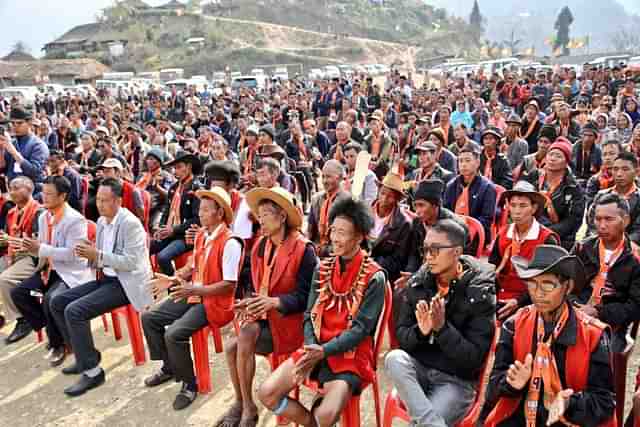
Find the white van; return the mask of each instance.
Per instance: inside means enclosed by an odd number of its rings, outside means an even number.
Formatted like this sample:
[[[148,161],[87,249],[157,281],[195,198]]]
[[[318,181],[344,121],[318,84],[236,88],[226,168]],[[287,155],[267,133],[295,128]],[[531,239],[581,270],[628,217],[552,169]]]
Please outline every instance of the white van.
[[[12,98],[16,98],[20,104],[22,104],[26,108],[33,108],[36,99],[36,95],[39,94],[37,88],[33,87],[26,87],[22,86],[18,87],[10,87],[0,90],[0,96],[7,100],[11,100]]]

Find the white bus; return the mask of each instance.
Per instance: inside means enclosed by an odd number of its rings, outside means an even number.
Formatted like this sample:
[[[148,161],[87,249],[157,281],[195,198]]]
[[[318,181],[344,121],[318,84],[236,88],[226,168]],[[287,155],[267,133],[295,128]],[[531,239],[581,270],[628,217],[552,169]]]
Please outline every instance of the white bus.
[[[108,72],[103,74],[102,78],[104,79],[102,80],[123,81],[128,81],[132,80],[135,76],[136,75],[132,72]]]
[[[160,81],[164,83],[170,81],[184,78],[184,69],[180,68],[167,68],[169,69],[164,69],[160,70]]]

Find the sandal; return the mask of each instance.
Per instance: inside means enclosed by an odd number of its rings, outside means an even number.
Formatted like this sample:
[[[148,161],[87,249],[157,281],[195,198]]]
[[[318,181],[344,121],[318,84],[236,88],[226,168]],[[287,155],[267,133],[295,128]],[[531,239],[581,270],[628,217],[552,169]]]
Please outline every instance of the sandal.
[[[214,427],[237,427],[240,423],[242,415],[242,404],[236,402],[214,425]]]
[[[256,414],[253,418],[241,420],[238,426],[239,427],[256,427],[258,423],[259,419],[259,415]]]

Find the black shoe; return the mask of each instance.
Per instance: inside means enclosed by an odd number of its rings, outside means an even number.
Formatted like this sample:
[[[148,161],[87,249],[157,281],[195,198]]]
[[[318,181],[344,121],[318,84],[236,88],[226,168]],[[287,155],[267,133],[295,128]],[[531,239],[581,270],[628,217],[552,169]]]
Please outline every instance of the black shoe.
[[[2,315],[0,315],[0,329],[1,329],[5,326],[6,322],[6,318]]]
[[[54,348],[49,359],[50,361],[50,366],[53,367],[57,367],[61,365],[64,361],[66,359],[67,353],[65,346],[59,346],[61,347]]]
[[[160,370],[144,380],[145,386],[150,387],[155,387],[165,383],[173,379],[173,375],[165,372],[162,370]]]
[[[174,401],[173,406],[174,410],[181,410],[186,408],[192,404],[195,400],[197,396],[197,392],[195,391],[189,390],[189,386],[185,383],[183,383],[181,391],[179,392]]]
[[[103,369],[98,376],[92,378],[84,374],[81,376],[77,383],[65,389],[64,392],[67,396],[74,397],[79,396],[83,394],[92,389],[104,384],[105,380],[105,374]]]
[[[19,318],[14,329],[10,335],[5,339],[5,344],[11,344],[17,342],[21,340],[30,334],[33,330],[30,324],[27,320],[23,318]]]
[[[71,365],[62,369],[62,373],[65,375],[77,375],[81,373],[83,373],[82,372],[78,366],[77,363],[75,363]]]

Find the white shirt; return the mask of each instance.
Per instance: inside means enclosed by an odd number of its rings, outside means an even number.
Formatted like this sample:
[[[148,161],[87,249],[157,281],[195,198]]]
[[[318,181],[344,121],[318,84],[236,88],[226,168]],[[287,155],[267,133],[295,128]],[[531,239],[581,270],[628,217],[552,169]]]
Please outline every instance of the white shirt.
[[[235,219],[233,223],[232,230],[234,235],[243,239],[248,239],[252,237],[253,233],[252,229],[253,225],[249,217],[250,211],[249,205],[243,197],[240,203]]]
[[[242,253],[242,245],[235,239],[229,239],[225,245],[223,252],[222,263],[223,280],[228,281],[237,281],[240,267],[239,263]],[[208,259],[210,247],[206,246],[215,239],[219,233],[221,228],[220,224],[213,232],[206,235],[205,244],[206,251],[204,260]]]
[[[535,240],[538,238],[540,231],[540,225],[534,217],[532,224],[527,233],[526,237],[521,241],[528,240]],[[511,223],[507,231],[507,239],[514,239],[515,229],[515,224]]]
[[[111,222],[105,221],[103,235],[102,244],[102,248],[99,249],[104,253],[112,254],[115,245],[116,233],[116,229],[115,225],[118,219],[122,212],[122,208],[119,208],[116,214]],[[105,276],[115,277],[118,274],[112,268],[106,267],[102,270]]]
[[[378,213],[374,213],[374,227],[371,233],[371,236],[374,240],[378,238],[384,229],[385,223],[388,220],[389,216],[382,218],[381,218],[376,214]]]

